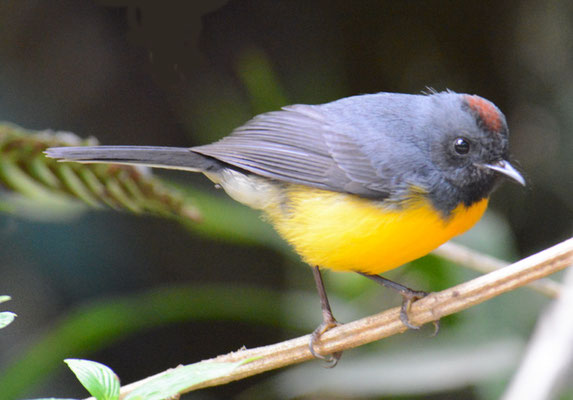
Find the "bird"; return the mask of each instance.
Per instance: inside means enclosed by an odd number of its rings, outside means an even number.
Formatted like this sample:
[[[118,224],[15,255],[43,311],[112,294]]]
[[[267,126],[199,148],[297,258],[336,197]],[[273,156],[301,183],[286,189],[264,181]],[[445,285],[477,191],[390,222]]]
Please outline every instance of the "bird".
[[[480,96],[447,90],[415,94],[389,93],[385,92],[356,95],[317,105],[296,104],[258,115],[216,142],[192,147],[132,146],[89,146],[48,148],[45,153],[49,157],[68,162],[140,165],[202,173],[235,200],[262,212],[266,219],[312,269],[321,303],[322,322],[309,337],[309,350],[315,357],[325,359],[334,366],[342,354],[324,355],[315,350],[321,334],[340,324],[333,316],[322,278],[321,269],[356,272],[402,295],[400,318],[408,328],[419,329],[408,318],[409,305],[428,294],[383,278],[381,274],[423,256],[450,239],[468,230],[479,220],[487,208],[490,195],[505,177],[525,186],[525,179],[510,161],[508,128],[505,116],[494,103]]]

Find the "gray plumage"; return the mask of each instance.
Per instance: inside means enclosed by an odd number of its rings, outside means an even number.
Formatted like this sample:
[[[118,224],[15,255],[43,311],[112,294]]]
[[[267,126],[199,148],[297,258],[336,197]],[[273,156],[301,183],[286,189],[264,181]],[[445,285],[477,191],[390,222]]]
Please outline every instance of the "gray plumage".
[[[45,153],[48,157],[58,159],[62,161],[71,161],[83,163],[113,163],[129,165],[143,165],[153,167],[201,172],[213,169],[217,169],[220,163],[216,161],[191,152],[187,148],[148,146],[79,146],[77,147],[58,147],[48,148]]]
[[[489,132],[484,129],[476,112],[468,109],[467,95],[450,92],[421,95],[383,93],[349,97],[321,105],[295,105],[257,116],[222,139],[211,144],[188,148],[127,146],[65,147],[48,149],[46,153],[49,157],[70,161],[142,164],[158,167],[215,173],[223,168],[229,168],[275,180],[382,200],[387,199],[401,201],[407,198],[413,186],[425,193],[445,215],[461,202],[470,204],[490,194],[497,177],[491,170],[475,166],[504,159],[508,153],[507,129],[503,115],[495,106],[485,100],[500,116],[502,123],[499,132]],[[475,149],[474,154],[463,159],[452,153],[452,142],[459,137],[463,137],[472,142]]]

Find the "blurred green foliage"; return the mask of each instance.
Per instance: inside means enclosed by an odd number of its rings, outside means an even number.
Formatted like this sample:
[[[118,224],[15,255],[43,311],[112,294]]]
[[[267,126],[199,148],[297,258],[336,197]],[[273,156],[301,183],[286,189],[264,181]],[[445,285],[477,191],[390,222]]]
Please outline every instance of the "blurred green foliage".
[[[68,355],[84,357],[114,341],[152,327],[189,320],[218,320],[227,319],[260,324],[269,324],[297,330],[302,333],[311,330],[314,312],[304,317],[304,306],[288,309],[290,317],[284,318],[280,294],[259,288],[241,288],[234,285],[218,287],[188,287],[154,290],[149,293],[127,295],[120,298],[111,298],[81,307],[59,322],[29,349],[0,373],[0,386],[5,394],[15,398],[43,379]],[[239,243],[263,245],[288,253],[289,249],[254,212],[230,200],[178,184],[177,193],[186,193],[182,205],[191,202],[200,210],[201,222],[179,219],[195,233],[220,240],[224,239]],[[454,318],[455,324],[446,319],[442,332],[430,345],[438,352],[444,352],[452,346],[463,355],[465,343],[483,342],[484,338],[498,337],[503,330],[492,316],[483,318],[484,311],[482,306]],[[356,309],[363,315],[380,310],[398,302],[394,294],[386,294],[394,297],[382,303],[379,288],[367,280],[351,274],[327,274],[327,283],[335,304],[343,302],[338,297],[353,302],[352,310],[342,312],[343,320],[357,318]],[[399,281],[404,273],[414,287],[438,290],[469,278],[473,275],[434,256],[428,256],[414,262],[410,267],[393,272],[389,276]],[[273,79],[269,62],[259,52],[246,54],[249,74],[242,75],[256,109],[268,103],[268,96],[275,98],[278,104],[282,102],[280,85]],[[381,352],[385,358],[388,347],[405,357],[419,353],[420,347],[412,345],[419,341],[418,333],[410,333],[407,337],[386,341],[369,346],[368,357],[372,357],[373,352]],[[509,253],[510,237],[499,237],[500,232],[509,232],[498,227],[504,224],[499,218],[492,218],[481,225],[481,240],[494,237],[482,247],[506,245],[500,251]],[[518,313],[527,299],[504,301],[504,314],[510,306]],[[75,173],[81,176],[81,169],[91,170],[91,166],[74,166]],[[14,184],[13,189],[29,197],[29,192]],[[81,192],[69,191],[83,201],[89,203]],[[264,85],[255,85],[258,70]],[[511,329],[506,333],[511,337],[518,332]],[[425,362],[431,367],[433,361],[430,356]],[[124,207],[129,211],[138,211],[137,207]],[[353,373],[348,379],[348,385],[355,378]],[[358,356],[348,356],[360,361],[361,351]],[[448,382],[445,387],[455,386],[455,382]],[[274,378],[281,385],[280,375]],[[299,275],[298,266],[292,273]],[[332,378],[323,380],[325,386]],[[294,387],[305,387],[301,382]],[[124,179],[123,186],[128,184]]]
[[[516,153],[535,182],[527,194],[507,187],[491,201],[499,212],[491,212],[469,233],[458,239],[471,247],[509,260],[547,245],[571,223],[571,187],[562,183],[571,175],[571,134],[571,120],[570,50],[555,27],[570,27],[571,6],[554,1],[551,8],[524,0],[512,7],[492,1],[444,7],[439,3],[389,2],[233,2],[202,19],[205,60],[172,88],[158,71],[182,72],[170,64],[166,69],[158,64],[165,49],[175,41],[169,36],[161,42],[129,39],[144,28],[138,25],[170,14],[142,8],[144,19],[130,18],[128,39],[147,49],[112,61],[112,52],[134,44],[125,43],[123,28],[107,32],[100,20],[121,19],[121,12],[98,10],[95,25],[89,10],[71,11],[64,9],[0,12],[0,59],[17,67],[0,68],[1,93],[23,93],[27,106],[12,112],[10,119],[29,126],[61,125],[84,137],[96,131],[102,142],[140,144],[156,139],[162,144],[178,141],[172,125],[180,125],[191,143],[206,143],[223,136],[255,114],[295,102],[320,102],[355,93],[385,91],[417,92],[428,86],[480,93],[506,105]],[[12,352],[0,358],[0,400],[22,399],[39,386],[45,394],[58,384],[48,380],[67,357],[89,357],[111,348],[135,370],[129,351],[122,355],[119,347],[141,335],[169,326],[176,330],[189,321],[236,321],[221,340],[223,352],[240,347],[245,339],[237,333],[243,325],[273,329],[270,341],[310,332],[321,320],[311,275],[259,215],[197,181],[141,175],[161,188],[155,201],[144,201],[125,170],[49,163],[40,156],[43,147],[56,144],[53,136],[38,135],[4,124],[0,159],[0,207],[8,227],[24,218],[62,223],[92,212],[88,206],[110,206],[131,212],[143,211],[176,220],[186,228],[190,250],[181,258],[170,258],[171,248],[163,248],[161,271],[151,281],[173,274],[174,278],[150,289],[122,288],[121,296],[112,290],[67,309],[64,304],[75,299],[58,285],[35,291],[37,277],[66,267],[80,276],[91,258],[100,263],[97,253],[80,258],[71,251],[62,256],[66,264],[31,268],[18,295],[32,298],[32,304],[22,308],[18,321],[40,319],[33,334],[26,324],[9,343],[17,343]],[[432,394],[437,398],[498,399],[518,362],[521,349],[546,300],[523,289],[443,320],[439,336],[430,339],[430,330],[410,332],[345,353],[336,370],[323,370],[318,362],[285,370],[242,387],[244,398],[282,398],[322,396],[420,399]],[[399,304],[399,297],[354,274],[326,273],[325,279],[336,317],[343,323]],[[474,277],[475,273],[430,255],[386,275],[415,289],[438,290]],[[207,272],[232,262],[233,250],[241,254],[240,269],[222,271],[231,281],[210,285]],[[139,264],[130,269],[117,263],[102,286],[113,286],[114,271],[126,268],[132,284],[147,274]],[[190,335],[188,347],[170,349],[187,360],[192,349],[206,347],[206,337]],[[211,265],[196,264],[197,252],[212,244],[218,246]],[[28,64],[23,39],[46,37]],[[134,228],[144,258],[158,245]],[[111,237],[120,225],[111,225],[91,236],[74,240],[95,241]],[[30,262],[16,254],[17,265],[0,277],[7,282]],[[169,18],[156,33],[186,37]],[[71,44],[58,54],[55,50],[75,36],[64,29],[77,25],[78,42],[94,46]],[[262,277],[250,286],[234,282],[253,269]],[[143,102],[147,97],[168,105],[169,112]],[[154,348],[144,363],[154,368],[159,359]],[[51,80],[50,70],[58,76],[78,76],[79,81]],[[187,286],[172,283],[182,277],[197,279]],[[15,100],[7,96],[0,110],[10,110]],[[174,274],[173,259],[180,270],[193,270],[188,276]],[[236,15],[227,24],[224,13],[234,7]],[[72,98],[60,114],[58,100]],[[134,258],[127,248],[117,260]],[[25,239],[37,247],[40,234]],[[180,218],[182,210],[191,210],[192,218]],[[265,268],[247,265],[261,258]],[[4,338],[19,324],[14,324],[0,334]],[[161,200],[167,192],[174,197],[165,204]],[[34,250],[52,254],[53,246]],[[187,42],[177,54],[187,54]],[[5,243],[13,239],[6,228]],[[98,197],[103,186],[108,197]],[[112,134],[130,132],[119,139]],[[144,73],[132,66],[143,64]],[[554,41],[563,44],[555,52]],[[157,228],[157,220],[145,221]],[[207,398],[221,392],[205,392]],[[511,40],[522,40],[503,48]],[[46,63],[46,69],[32,69]]]
[[[0,185],[23,197],[4,193],[0,200],[3,204],[2,208],[26,217],[52,218],[54,212],[59,208],[61,217],[72,211],[77,211],[80,206],[75,199],[93,208],[100,208],[105,205],[116,210],[124,210],[137,214],[145,212],[169,217],[196,220],[200,218],[199,214],[189,198],[185,198],[174,189],[169,189],[145,170],[129,166],[114,166],[98,164],[86,165],[70,163],[62,163],[46,158],[42,152],[48,147],[98,144],[93,138],[83,140],[71,133],[46,131],[34,132],[9,124],[0,124]],[[35,201],[25,201],[22,197]],[[23,203],[29,207],[23,208]]]
[[[0,372],[1,397],[7,399],[20,397],[43,380],[70,355],[77,357],[87,357],[96,350],[143,330],[167,324],[174,324],[189,320],[224,320],[241,321],[256,324],[281,325],[280,294],[259,288],[219,286],[202,286],[198,287],[180,287],[158,288],[145,293],[137,293],[115,298],[108,298],[82,305],[54,323],[53,328],[46,332],[16,360]],[[233,300],[237,298],[242,298],[241,303]]]

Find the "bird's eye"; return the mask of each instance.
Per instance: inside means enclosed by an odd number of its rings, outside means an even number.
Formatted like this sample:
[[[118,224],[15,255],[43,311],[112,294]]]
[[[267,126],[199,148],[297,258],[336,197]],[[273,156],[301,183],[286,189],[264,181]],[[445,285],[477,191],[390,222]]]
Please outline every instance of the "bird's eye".
[[[454,140],[453,146],[456,153],[460,155],[464,155],[468,153],[470,150],[470,142],[467,140],[463,138],[458,138]]]

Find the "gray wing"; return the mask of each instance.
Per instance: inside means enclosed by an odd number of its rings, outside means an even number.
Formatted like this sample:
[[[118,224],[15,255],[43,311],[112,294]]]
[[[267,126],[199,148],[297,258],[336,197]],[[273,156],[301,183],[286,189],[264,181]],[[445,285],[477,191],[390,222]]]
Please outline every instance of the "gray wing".
[[[355,194],[363,197],[384,198],[390,196],[386,185],[392,177],[380,177],[368,159],[353,139],[345,132],[352,132],[353,126],[332,126],[322,111],[317,106],[295,105],[286,107],[282,110],[259,115],[237,129],[230,135],[217,142],[208,145],[193,147],[191,151],[205,155],[250,172],[273,179],[324,189]]]

